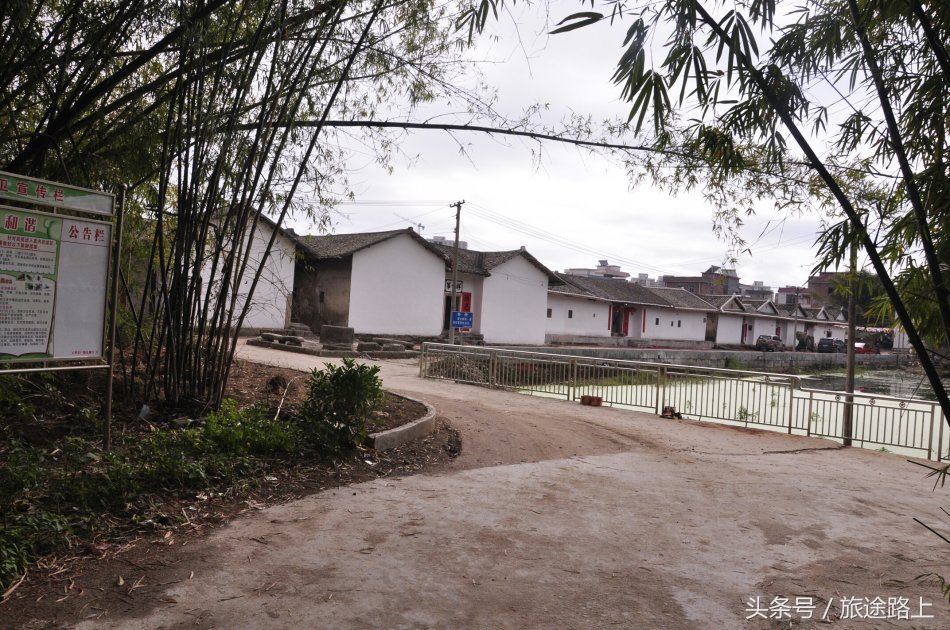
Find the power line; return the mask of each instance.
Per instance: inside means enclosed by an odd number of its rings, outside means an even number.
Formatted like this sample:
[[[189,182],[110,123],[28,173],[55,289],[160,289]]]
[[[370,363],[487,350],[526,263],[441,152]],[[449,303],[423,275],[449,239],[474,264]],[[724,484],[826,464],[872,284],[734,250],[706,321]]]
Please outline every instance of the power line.
[[[597,249],[591,246],[574,241],[511,218],[500,215],[482,206],[469,202],[474,209],[470,213],[489,222],[495,223],[552,244],[586,254],[615,260],[631,267],[645,268],[660,273],[664,273],[663,269],[644,262],[626,258],[618,254]]]

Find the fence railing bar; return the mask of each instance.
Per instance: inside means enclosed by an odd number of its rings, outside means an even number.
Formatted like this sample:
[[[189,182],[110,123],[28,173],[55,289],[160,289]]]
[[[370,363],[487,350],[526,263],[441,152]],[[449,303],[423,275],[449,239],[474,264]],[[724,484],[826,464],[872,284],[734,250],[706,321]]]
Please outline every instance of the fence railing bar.
[[[509,389],[575,400],[583,393],[600,396],[604,404],[652,410],[659,415],[667,405],[694,419],[763,426],[789,433],[796,431],[841,441],[842,405],[852,405],[853,440],[863,445],[890,446],[926,453],[928,458],[942,461],[944,453],[944,420],[935,402],[856,392],[850,395],[804,387],[799,377],[761,372],[586,357],[480,347],[425,343],[420,360],[420,376]]]

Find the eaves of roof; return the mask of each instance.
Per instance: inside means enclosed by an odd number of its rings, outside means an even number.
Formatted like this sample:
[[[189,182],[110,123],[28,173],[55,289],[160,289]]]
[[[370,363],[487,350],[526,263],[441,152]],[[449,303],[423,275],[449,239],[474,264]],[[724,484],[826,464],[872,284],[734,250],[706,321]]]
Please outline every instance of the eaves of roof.
[[[618,279],[596,278],[557,273],[558,279],[568,287],[573,287],[573,291],[562,290],[562,292],[594,297],[617,303],[630,304],[636,304],[669,308],[673,306],[670,302],[655,294],[648,289],[637,284]]]
[[[392,231],[328,235],[310,235],[296,238],[296,241],[307,255],[318,260],[325,259],[336,259],[348,257],[359,251],[396,237],[403,235],[407,235],[431,253],[447,263],[449,261],[441,251],[410,228]]]
[[[532,255],[524,249],[486,252],[468,249],[458,249],[459,272],[477,275],[490,276],[493,269],[515,258],[520,256],[547,276],[549,280],[556,283],[560,281],[557,275],[541,263]],[[450,261],[455,257],[454,245],[429,244],[440,251]]]
[[[716,307],[701,296],[696,295],[684,289],[678,288],[649,287],[647,290],[668,302],[675,308],[686,310],[694,310],[706,312],[716,310]]]

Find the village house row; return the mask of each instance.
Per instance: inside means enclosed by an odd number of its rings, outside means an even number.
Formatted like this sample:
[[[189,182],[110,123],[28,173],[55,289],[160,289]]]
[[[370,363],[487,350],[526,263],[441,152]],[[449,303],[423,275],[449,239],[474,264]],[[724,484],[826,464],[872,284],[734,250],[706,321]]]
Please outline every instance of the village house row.
[[[486,344],[603,343],[660,343],[693,347],[754,345],[758,335],[778,335],[789,350],[804,337],[845,339],[845,316],[840,310],[825,306],[810,308],[799,303],[779,305],[771,298],[754,299],[724,291],[721,295],[699,295],[684,288],[646,286],[607,275],[553,272],[523,248],[493,253],[459,249],[457,290],[460,296],[460,310],[473,313],[474,324],[470,334],[479,335]],[[281,329],[296,321],[318,331],[323,324],[352,327],[358,335],[438,337],[448,328],[451,306],[453,244],[443,239],[428,241],[410,228],[396,231],[300,237],[291,230],[279,230],[244,323],[245,330]],[[274,226],[261,220],[253,237],[252,263],[257,264]],[[248,278],[240,283],[245,292],[251,284]]]

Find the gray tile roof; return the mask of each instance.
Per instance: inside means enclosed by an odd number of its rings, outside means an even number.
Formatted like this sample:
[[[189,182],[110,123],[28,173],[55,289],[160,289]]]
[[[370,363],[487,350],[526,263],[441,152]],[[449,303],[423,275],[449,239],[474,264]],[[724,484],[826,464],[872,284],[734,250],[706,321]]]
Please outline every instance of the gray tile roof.
[[[743,303],[749,307],[752,311],[757,311],[770,300],[744,298]]]
[[[706,301],[716,308],[721,310],[726,303],[735,298],[735,302],[738,306],[740,310],[732,311],[724,311],[727,312],[743,312],[748,310],[745,306],[743,300],[733,295],[703,295],[702,299]]]
[[[299,237],[298,241],[304,248],[306,253],[317,259],[344,258],[351,255],[358,251],[400,235],[408,235],[434,254],[445,260],[444,254],[410,228],[406,229],[379,232],[327,235],[311,235]]]
[[[580,276],[558,273],[557,276],[565,286],[552,288],[556,291],[578,295],[595,297],[612,301],[670,307],[671,303],[648,289],[637,284],[618,279],[597,278]]]
[[[467,249],[459,249],[458,253],[459,259],[459,272],[486,276],[490,275],[491,270],[519,256],[523,257],[531,264],[548,276],[550,282],[558,282],[558,276],[545,266],[524,249],[503,251],[485,252]],[[454,256],[454,246],[437,243],[428,243],[444,254],[450,262]]]
[[[708,311],[717,309],[714,305],[709,302],[703,297],[696,295],[682,288],[673,288],[651,287],[647,290],[657,295],[677,308],[692,309]]]

